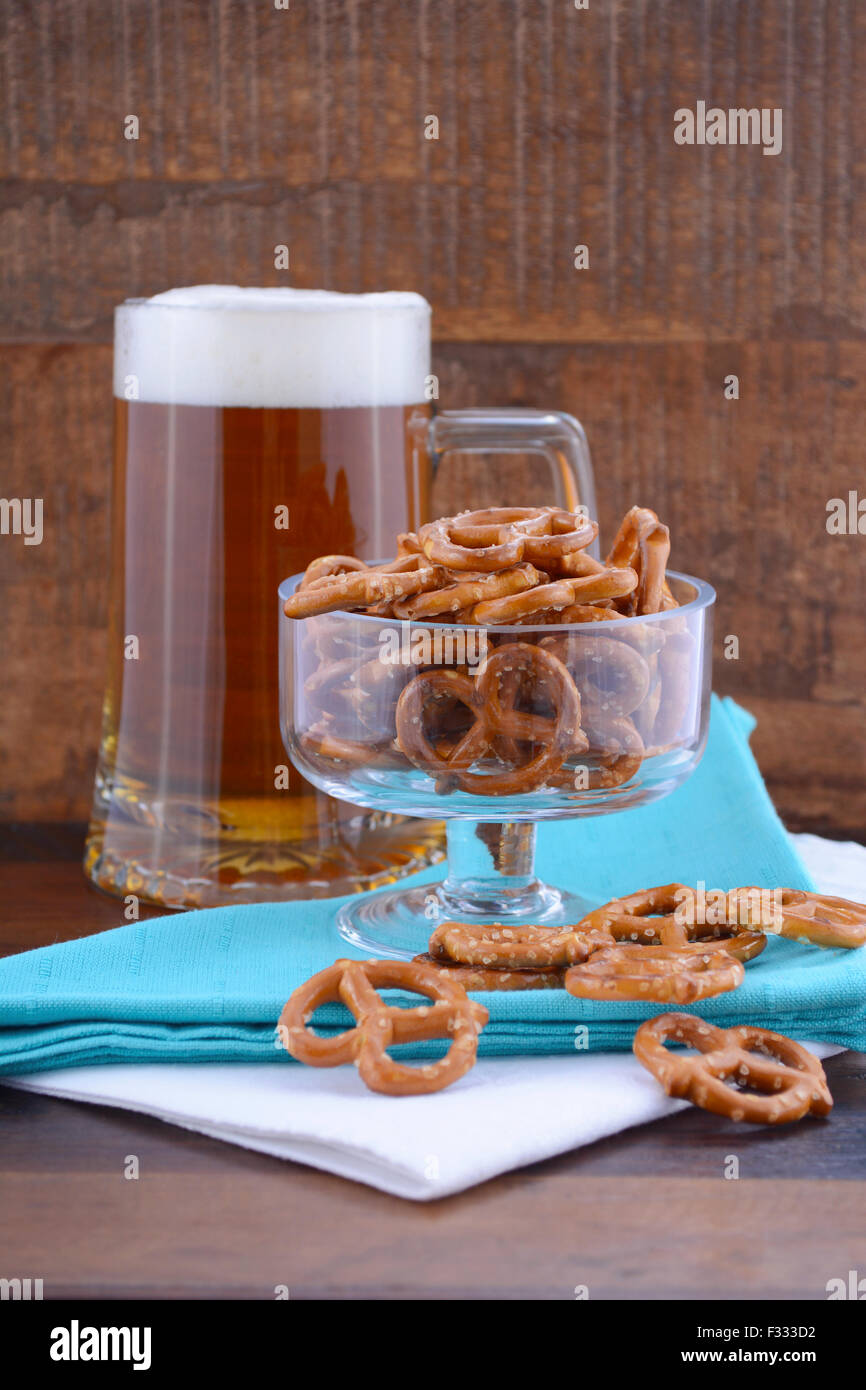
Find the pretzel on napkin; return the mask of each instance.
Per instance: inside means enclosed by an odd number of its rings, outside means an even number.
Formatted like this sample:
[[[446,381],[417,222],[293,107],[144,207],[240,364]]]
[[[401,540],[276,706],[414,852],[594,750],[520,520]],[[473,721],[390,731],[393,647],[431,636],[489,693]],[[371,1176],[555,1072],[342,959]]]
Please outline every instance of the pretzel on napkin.
[[[647,1001],[686,1004],[738,988],[744,977],[744,965],[729,951],[716,944],[692,943],[686,946],[630,945],[606,947],[593,952],[587,960],[571,967],[565,973],[564,984],[567,991],[576,997],[603,1002]]]
[[[441,923],[431,934],[427,949],[431,958],[496,977],[496,972],[559,971],[566,990],[579,997],[614,1002],[641,1000],[687,1003],[736,988],[744,977],[743,965],[765,949],[765,935],[725,924],[720,927],[680,923],[674,914],[681,885],[669,885],[608,903],[573,926],[548,928],[535,924],[474,924],[451,921]],[[672,909],[664,915],[648,915],[663,908]],[[495,988],[489,983],[468,988]],[[520,988],[519,981],[507,987]]]
[[[312,1066],[329,1067],[351,1062],[357,1067],[361,1079],[369,1089],[389,1095],[416,1095],[438,1091],[463,1076],[476,1061],[478,1035],[490,1017],[486,1009],[468,998],[462,984],[441,971],[417,962],[386,960],[359,961],[340,959],[296,989],[283,1008],[277,1028],[280,1041],[295,1059]],[[398,1063],[389,1056],[387,1049],[397,1044],[444,1037],[451,1041],[446,1055],[434,1062],[413,1066]],[[314,1033],[307,1026],[318,1007],[333,1002],[342,1002],[355,1017],[355,1027],[328,1038]],[[411,1008],[384,1004],[378,989],[399,989],[426,996],[430,1003]]]
[[[506,992],[558,988],[562,988],[564,973],[562,969],[550,967],[505,969],[463,964],[424,953],[413,958],[415,962],[435,968],[444,977],[458,981],[467,991],[483,991]]]
[[[866,944],[866,905],[843,898],[787,888],[774,890],[778,900],[777,920],[765,922],[762,891],[754,886],[730,890],[727,896],[729,920],[749,922],[756,929],[811,943],[826,948],[857,948]]]

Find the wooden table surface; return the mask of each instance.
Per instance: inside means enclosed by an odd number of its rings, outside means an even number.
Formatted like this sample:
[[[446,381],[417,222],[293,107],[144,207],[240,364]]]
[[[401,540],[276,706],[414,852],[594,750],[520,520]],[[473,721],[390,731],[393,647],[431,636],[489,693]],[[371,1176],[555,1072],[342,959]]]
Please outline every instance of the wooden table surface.
[[[805,1122],[781,1130],[737,1128],[693,1108],[431,1204],[414,1204],[308,1168],[238,1148],[132,1113],[39,1096],[0,1086],[0,1277],[42,1277],[46,1297],[273,1298],[275,1285],[288,1285],[292,1298],[573,1298],[576,1285],[587,1285],[590,1298],[825,1298],[827,1280],[863,1270],[866,1216],[866,1060],[864,1054],[846,1053],[826,1063],[836,1107],[828,1123]],[[41,828],[35,843],[24,835],[0,864],[0,954],[102,931],[120,922],[118,904],[88,887],[79,871],[75,834]],[[124,1160],[131,1153],[140,1159],[139,1181],[123,1178]],[[724,1178],[731,1154],[739,1157],[739,1180]]]

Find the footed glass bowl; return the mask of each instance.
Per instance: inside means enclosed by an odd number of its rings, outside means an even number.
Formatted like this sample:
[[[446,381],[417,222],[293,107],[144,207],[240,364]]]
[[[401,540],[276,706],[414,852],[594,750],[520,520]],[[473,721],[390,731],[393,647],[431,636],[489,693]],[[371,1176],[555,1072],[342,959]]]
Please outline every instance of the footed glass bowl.
[[[300,574],[280,585],[280,698],[282,735],[291,760],[309,781],[338,799],[383,812],[447,820],[448,873],[441,883],[362,896],[339,909],[336,926],[345,939],[377,955],[409,957],[424,951],[432,929],[444,917],[476,922],[529,922],[557,926],[577,920],[598,903],[539,881],[534,874],[535,822],[545,819],[597,815],[640,805],[667,795],[693,772],[705,747],[709,710],[713,589],[699,579],[669,571],[667,581],[680,606],[654,614],[567,625],[462,626],[335,612],[298,621],[286,618],[281,606],[300,580]]]

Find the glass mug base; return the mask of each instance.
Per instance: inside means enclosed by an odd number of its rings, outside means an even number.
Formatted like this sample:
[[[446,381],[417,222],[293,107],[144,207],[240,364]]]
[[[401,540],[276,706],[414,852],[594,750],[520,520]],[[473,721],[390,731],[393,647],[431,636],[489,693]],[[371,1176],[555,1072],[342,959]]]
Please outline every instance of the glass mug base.
[[[145,903],[167,908],[190,909],[239,903],[278,902],[361,893],[392,883],[444,859],[442,824],[364,810],[347,817],[349,809],[312,790],[286,799],[248,797],[210,801],[182,797],[158,798],[139,782],[98,775],[95,803],[85,845],[84,870],[99,889],[122,898],[132,894]]]
[[[534,880],[511,898],[504,892],[498,904],[488,890],[476,899],[469,884],[455,893],[445,881],[406,889],[397,889],[345,904],[339,910],[336,916],[337,929],[341,937],[355,947],[371,955],[409,959],[426,952],[430,935],[439,923],[452,919],[477,924],[501,923],[517,925],[529,922],[551,928],[575,924],[598,904],[584,897]]]

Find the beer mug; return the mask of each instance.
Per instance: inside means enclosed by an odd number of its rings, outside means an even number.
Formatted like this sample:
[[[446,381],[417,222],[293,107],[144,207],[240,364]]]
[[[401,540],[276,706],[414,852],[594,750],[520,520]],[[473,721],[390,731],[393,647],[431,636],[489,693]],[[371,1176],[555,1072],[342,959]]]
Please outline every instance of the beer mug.
[[[441,857],[440,826],[353,807],[317,791],[286,765],[278,717],[278,629],[274,607],[278,583],[322,554],[339,552],[374,561],[393,555],[397,532],[415,529],[433,514],[501,502],[595,507],[584,432],[568,415],[530,410],[433,411],[439,393],[430,365],[430,306],[416,293],[349,295],[320,291],[199,286],[126,302],[115,311],[115,424],[108,676],[85,871],[104,890],[174,907],[339,895],[388,883]],[[501,456],[495,470],[472,461],[481,452]],[[539,463],[542,476],[530,482],[529,455]]]

